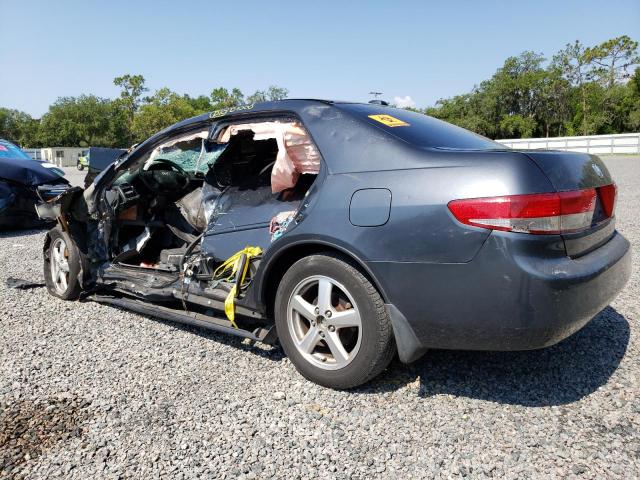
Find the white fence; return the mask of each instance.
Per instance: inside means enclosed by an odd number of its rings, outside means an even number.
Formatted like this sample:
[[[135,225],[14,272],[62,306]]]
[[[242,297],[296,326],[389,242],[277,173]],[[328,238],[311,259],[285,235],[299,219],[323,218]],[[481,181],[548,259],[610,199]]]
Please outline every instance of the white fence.
[[[545,149],[573,151],[597,154],[640,154],[640,133],[629,133],[627,134],[603,135],[563,137],[495,140],[498,142],[513,149]]]

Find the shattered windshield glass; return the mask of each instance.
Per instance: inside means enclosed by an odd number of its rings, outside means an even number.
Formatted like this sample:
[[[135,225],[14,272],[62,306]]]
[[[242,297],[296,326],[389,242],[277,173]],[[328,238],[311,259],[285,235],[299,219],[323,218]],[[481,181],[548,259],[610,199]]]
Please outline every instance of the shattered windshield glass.
[[[149,162],[153,162],[161,159],[170,161],[190,173],[206,173],[224,149],[224,145],[212,144],[207,141],[208,130],[167,142],[155,149],[150,157]]]

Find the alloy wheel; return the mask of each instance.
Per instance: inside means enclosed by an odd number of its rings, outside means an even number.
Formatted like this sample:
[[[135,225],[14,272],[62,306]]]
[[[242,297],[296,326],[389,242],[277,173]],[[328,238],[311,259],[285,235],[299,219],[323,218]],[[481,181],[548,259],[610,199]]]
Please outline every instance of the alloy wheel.
[[[294,288],[288,302],[287,317],[288,326],[297,350],[307,361],[320,368],[328,370],[336,370],[346,367],[357,355],[362,339],[362,322],[360,312],[351,295],[344,286],[329,277],[319,275],[306,278]]]
[[[69,275],[69,251],[65,241],[61,238],[56,238],[51,247],[51,256],[50,260],[51,278],[56,291],[61,294],[65,293],[68,287]]]

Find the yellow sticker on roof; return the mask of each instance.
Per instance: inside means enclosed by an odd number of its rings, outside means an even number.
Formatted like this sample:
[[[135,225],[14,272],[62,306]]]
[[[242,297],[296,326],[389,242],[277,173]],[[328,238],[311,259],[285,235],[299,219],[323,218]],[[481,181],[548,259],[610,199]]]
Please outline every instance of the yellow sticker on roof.
[[[394,127],[409,126],[410,124],[394,117],[389,115],[383,114],[377,114],[375,115],[369,115],[368,117],[385,125],[390,127]]]

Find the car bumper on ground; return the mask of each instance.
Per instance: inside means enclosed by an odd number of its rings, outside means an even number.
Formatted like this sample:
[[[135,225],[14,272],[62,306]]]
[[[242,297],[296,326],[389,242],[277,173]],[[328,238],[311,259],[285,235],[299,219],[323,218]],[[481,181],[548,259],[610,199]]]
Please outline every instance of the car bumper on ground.
[[[631,273],[631,254],[629,242],[617,232],[604,245],[581,257],[572,260],[558,250],[543,252],[533,238],[519,236],[516,242],[509,235],[493,232],[474,260],[463,264],[441,264],[373,262],[369,265],[376,278],[384,279],[383,289],[389,302],[388,307],[393,322],[401,361],[413,361],[429,348],[483,350],[529,350],[553,345],[577,331],[609,304],[626,283]]]

